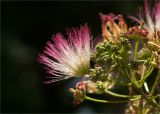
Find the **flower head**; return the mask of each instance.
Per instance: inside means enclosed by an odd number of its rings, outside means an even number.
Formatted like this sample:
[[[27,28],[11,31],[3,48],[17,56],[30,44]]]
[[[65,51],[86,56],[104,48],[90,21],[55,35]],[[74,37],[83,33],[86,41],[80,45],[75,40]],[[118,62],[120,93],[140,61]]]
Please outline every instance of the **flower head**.
[[[136,37],[137,36],[143,38],[147,36],[148,35],[148,31],[144,28],[140,26],[136,26],[129,28],[129,30],[124,34],[128,37]]]
[[[39,55],[39,61],[43,64],[47,66],[47,71],[51,74],[53,75],[52,80],[51,79],[48,83],[57,81],[70,78],[71,77],[79,76],[84,75],[87,73],[88,73],[90,64],[90,33],[87,25],[83,26],[81,26],[80,29],[76,28],[70,29],[72,30],[67,31],[68,39],[65,39],[63,35],[59,33],[53,37],[53,43],[50,41],[48,41],[43,53]]]

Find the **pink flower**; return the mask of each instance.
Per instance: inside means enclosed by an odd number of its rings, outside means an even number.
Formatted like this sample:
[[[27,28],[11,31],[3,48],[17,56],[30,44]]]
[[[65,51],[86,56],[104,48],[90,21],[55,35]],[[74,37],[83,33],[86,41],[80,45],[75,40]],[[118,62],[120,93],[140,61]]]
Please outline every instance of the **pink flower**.
[[[155,4],[155,5],[152,10],[152,13],[149,5],[149,0],[145,0],[145,5],[144,3],[145,7],[145,11],[144,13],[141,9],[138,15],[138,18],[131,16],[132,19],[142,24],[144,24],[144,26],[148,31],[153,33],[155,30],[155,29],[159,31],[160,29],[160,0],[158,0]]]
[[[48,83],[55,82],[61,80],[84,75],[87,73],[88,73],[90,64],[90,33],[87,24],[85,26],[81,26],[78,30],[78,28],[74,28],[68,31],[67,32],[68,39],[65,39],[63,35],[60,33],[59,33],[53,37],[53,43],[50,41],[48,41],[43,53],[39,55],[39,61],[43,64],[47,66],[47,72],[53,75]]]

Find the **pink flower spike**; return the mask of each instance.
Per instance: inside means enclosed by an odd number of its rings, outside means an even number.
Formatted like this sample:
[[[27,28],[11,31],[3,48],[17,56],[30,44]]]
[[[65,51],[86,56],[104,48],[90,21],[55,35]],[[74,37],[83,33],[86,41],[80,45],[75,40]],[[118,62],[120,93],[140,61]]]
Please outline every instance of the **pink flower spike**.
[[[51,78],[52,79],[48,82],[54,82],[66,79],[73,77],[81,76],[87,74],[89,70],[90,62],[90,33],[87,24],[84,25],[86,26],[82,26],[78,29],[79,28],[74,28],[68,31],[67,30],[68,39],[65,39],[62,34],[59,33],[53,37],[53,43],[49,41],[47,43],[43,53],[39,55],[39,62],[43,64],[47,67],[47,72],[53,75]]]

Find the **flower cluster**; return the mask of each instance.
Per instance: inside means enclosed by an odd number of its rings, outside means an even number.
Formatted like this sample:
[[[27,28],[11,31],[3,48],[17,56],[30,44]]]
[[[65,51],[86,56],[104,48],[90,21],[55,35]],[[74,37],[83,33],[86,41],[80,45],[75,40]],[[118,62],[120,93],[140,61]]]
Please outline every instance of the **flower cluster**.
[[[62,80],[67,79],[73,77],[85,77],[79,82],[77,82],[76,87],[70,88],[69,91],[73,94],[74,100],[73,102],[75,106],[81,103],[85,100],[96,102],[107,103],[128,103],[125,112],[126,114],[130,113],[131,114],[139,113],[140,114],[154,114],[160,112],[160,45],[160,1],[156,1],[152,13],[149,6],[149,1],[145,0],[145,13],[141,10],[138,17],[131,16],[129,17],[139,23],[138,25],[129,27],[126,22],[122,15],[106,14],[100,13],[100,17],[102,24],[102,34],[101,36],[103,40],[95,45],[92,50],[90,49],[91,35],[88,28],[87,24],[78,28],[74,28],[67,31],[68,38],[64,38],[62,34],[58,34],[53,37],[52,41],[48,41],[43,53],[39,55],[39,61],[45,65],[48,73],[52,74],[51,80],[47,81],[48,83]],[[104,99],[104,100],[90,97],[90,94],[94,94],[98,95],[101,94],[108,95],[119,98],[119,100],[107,99],[109,100]],[[115,92],[115,88],[124,88],[128,91],[126,94],[122,94]],[[150,78],[154,80],[153,82],[150,82]]]
[[[44,53],[39,55],[39,61],[47,66],[47,72],[53,75],[53,77],[49,77],[52,79],[47,82],[49,83],[66,79],[73,77],[82,76],[85,74],[87,74],[89,72],[90,60],[90,33],[87,24],[83,27],[83,25],[80,29],[76,28],[67,31],[68,39],[65,39],[63,35],[60,33],[54,36],[52,40],[53,40],[54,43],[48,41],[44,51]]]

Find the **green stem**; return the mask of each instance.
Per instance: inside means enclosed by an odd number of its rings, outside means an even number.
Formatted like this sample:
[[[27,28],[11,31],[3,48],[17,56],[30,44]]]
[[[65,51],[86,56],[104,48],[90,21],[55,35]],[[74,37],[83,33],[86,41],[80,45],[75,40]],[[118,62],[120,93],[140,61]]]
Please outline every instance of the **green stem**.
[[[154,98],[152,102],[156,105],[156,106],[160,108],[160,106],[156,101]]]
[[[119,94],[108,90],[105,90],[106,93],[113,96],[123,98],[134,98],[142,96],[140,95],[136,95],[132,96]]]
[[[154,67],[150,66],[152,67],[148,68],[148,71],[145,75],[143,79],[138,82],[140,82],[139,86],[142,87],[145,81],[148,77],[149,75],[150,77],[150,75],[154,69]]]
[[[136,58],[138,50],[139,44],[139,40],[137,38],[135,44],[134,56],[134,60],[136,60]]]
[[[125,69],[125,72],[127,76],[131,82],[132,83],[134,84],[134,80],[132,79],[131,78],[128,71],[126,65],[124,69]]]
[[[107,82],[108,81],[117,85],[126,86],[132,85],[132,83],[121,82],[114,79],[111,79],[107,78]]]
[[[134,86],[141,94],[142,95],[144,95],[144,93],[142,89],[143,88],[140,88],[136,80],[133,80],[133,77],[131,78],[127,69],[128,69],[126,66],[125,70],[126,74],[127,75],[131,82]],[[133,75],[133,71],[131,74]]]
[[[157,99],[155,98],[160,97],[160,94],[159,94],[157,95],[156,95],[150,98],[155,99]]]
[[[144,62],[142,63],[147,63],[147,60],[136,60],[136,62],[140,63]]]
[[[133,101],[139,99],[139,97],[138,97],[131,99],[127,100],[115,101],[110,101],[97,99],[86,96],[85,95],[85,99],[90,101],[102,103],[125,103],[131,101]]]
[[[156,86],[158,83],[160,79],[160,70],[159,70],[155,80],[152,87],[150,94],[151,97],[153,94],[154,94]]]
[[[108,103],[108,101],[104,100],[97,99],[86,96],[85,95],[85,99],[90,101],[103,103]]]

